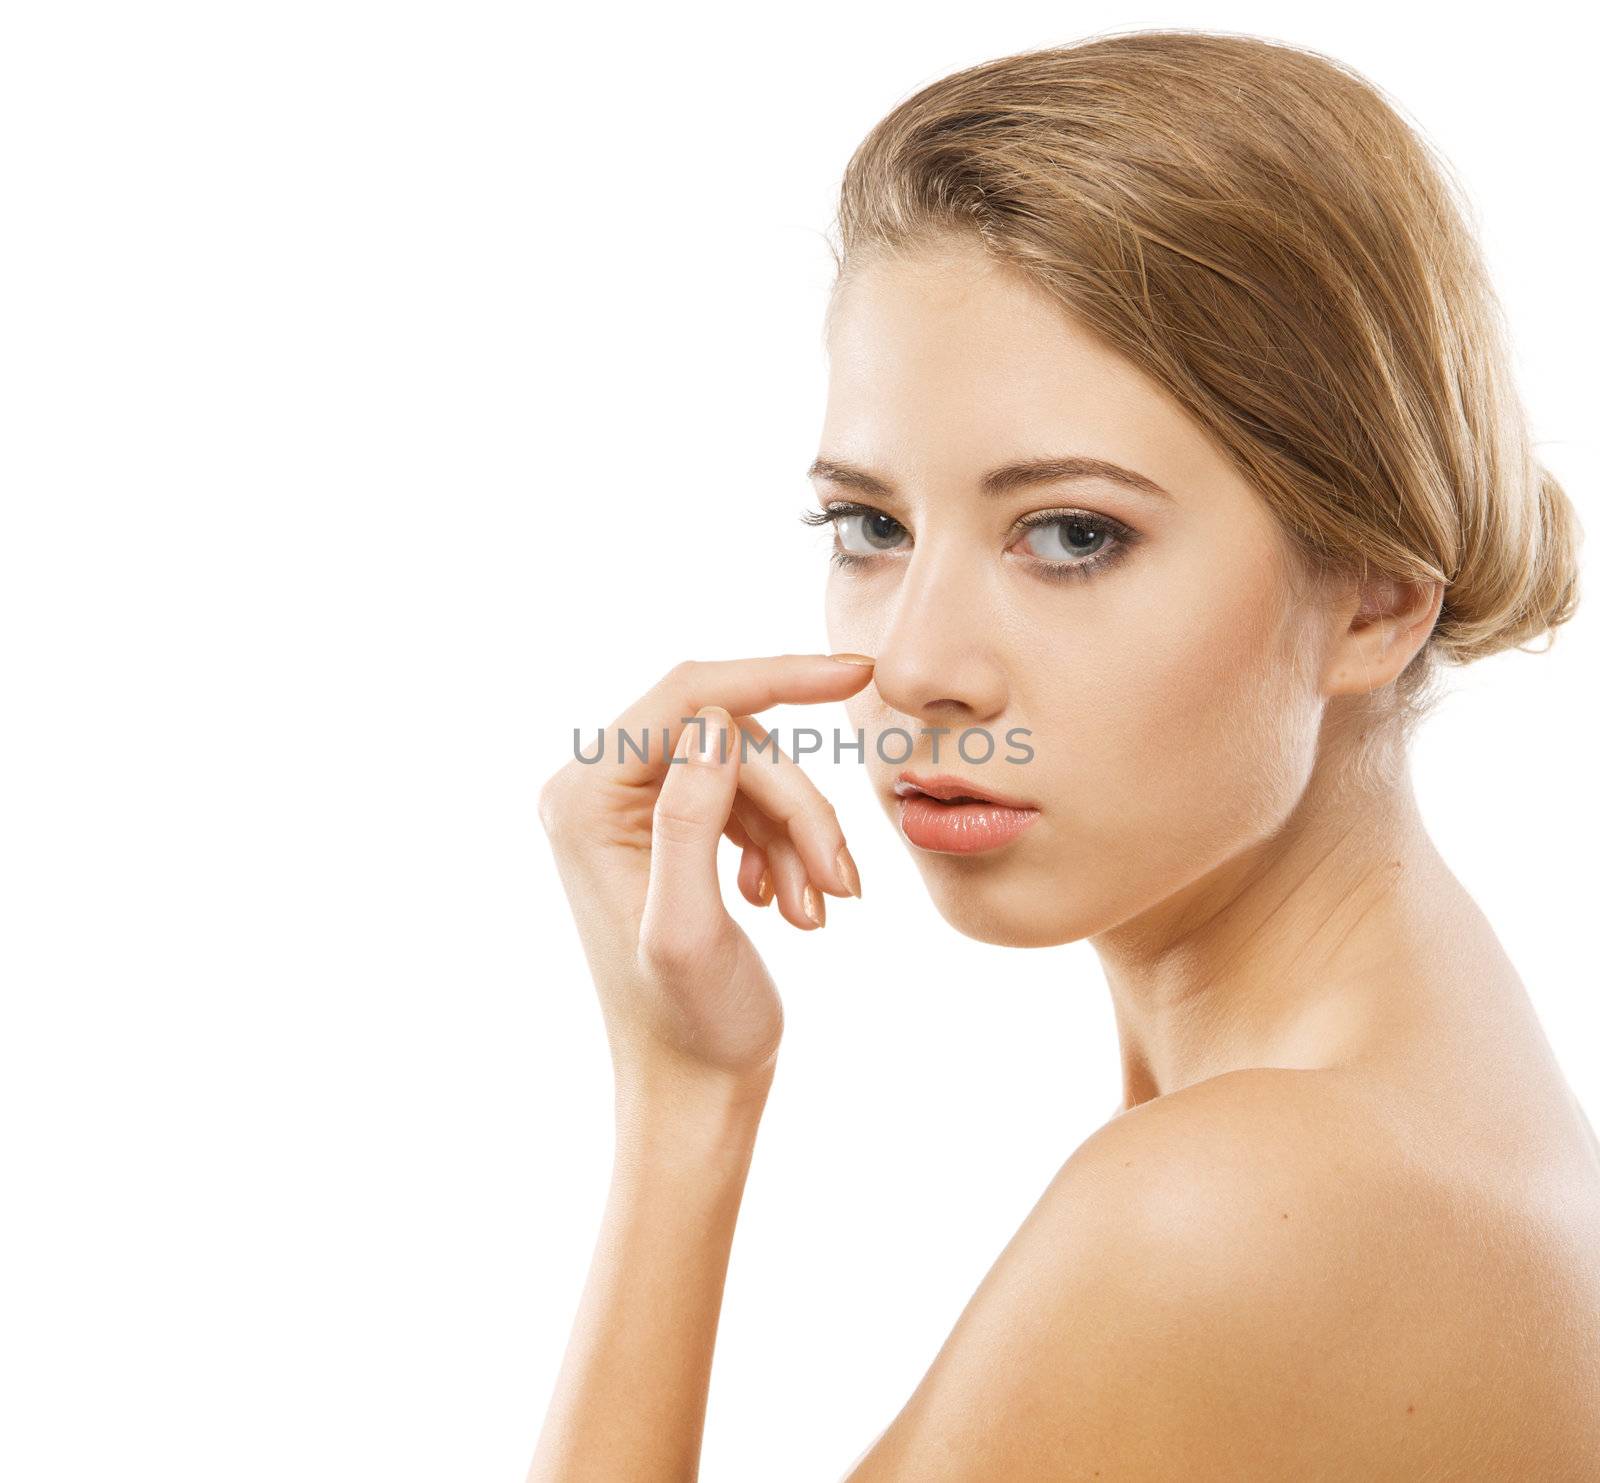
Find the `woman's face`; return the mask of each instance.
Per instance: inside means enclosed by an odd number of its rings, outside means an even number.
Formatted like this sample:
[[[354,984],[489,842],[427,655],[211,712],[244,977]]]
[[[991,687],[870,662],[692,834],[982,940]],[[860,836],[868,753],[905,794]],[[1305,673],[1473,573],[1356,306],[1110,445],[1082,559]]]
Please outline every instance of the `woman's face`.
[[[907,843],[942,914],[964,933],[989,942],[1034,946],[1072,941],[1118,927],[1196,883],[1283,823],[1311,776],[1323,703],[1318,683],[1333,619],[1296,588],[1297,564],[1262,500],[1174,400],[1025,279],[963,244],[859,268],[838,289],[829,331],[830,386],[818,460],[870,474],[882,488],[823,470],[812,474],[819,503],[857,507],[834,526],[835,544],[856,560],[830,568],[826,611],[831,648],[876,656],[875,681],[847,703],[851,724],[866,731],[865,761],[884,810],[899,823],[895,781],[902,771],[951,775],[1037,806],[1038,816],[1009,843],[969,854]],[[1137,474],[1166,494],[1132,488],[1103,474],[986,489],[985,476],[1009,464],[1042,460],[1102,460]],[[895,726],[917,739],[909,758],[904,736],[874,741]]]

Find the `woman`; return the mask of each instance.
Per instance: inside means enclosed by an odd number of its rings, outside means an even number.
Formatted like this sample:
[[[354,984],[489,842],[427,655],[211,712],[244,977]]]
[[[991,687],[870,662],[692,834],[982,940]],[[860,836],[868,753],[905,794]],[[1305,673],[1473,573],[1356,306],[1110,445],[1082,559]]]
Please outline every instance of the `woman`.
[[[729,1245],[784,1022],[772,980],[718,894],[719,836],[741,846],[740,891],[807,931],[825,924],[824,897],[862,894],[835,812],[792,761],[736,746],[773,704],[844,700],[874,787],[951,925],[991,944],[1093,943],[1115,1001],[1125,1102],[1066,1162],[978,1289],[914,1394],[848,1474],[853,1483],[985,1479],[1600,1479],[1600,1152],[1497,937],[1427,838],[1410,786],[1405,748],[1443,667],[1530,642],[1572,615],[1580,528],[1565,494],[1534,459],[1492,290],[1441,165],[1369,83],[1322,56],[1240,36],[1145,31],[991,62],[938,81],[898,106],[859,147],[842,184],[839,273],[827,320],[831,379],[809,520],[834,527],[828,636],[841,653],[683,664],[617,719],[617,730],[658,738],[648,754],[570,763],[546,783],[540,805],[601,998],[617,1075],[618,1156],[604,1230],[530,1476],[536,1480],[693,1478]]]

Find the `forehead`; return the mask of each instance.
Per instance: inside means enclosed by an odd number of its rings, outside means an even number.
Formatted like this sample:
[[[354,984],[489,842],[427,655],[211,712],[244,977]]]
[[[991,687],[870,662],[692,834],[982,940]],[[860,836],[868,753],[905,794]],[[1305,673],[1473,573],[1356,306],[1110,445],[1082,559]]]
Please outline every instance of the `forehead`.
[[[837,288],[828,319],[829,387],[822,446],[838,457],[897,466],[908,475],[989,465],[1015,456],[1081,454],[1126,463],[1178,494],[1197,480],[1238,480],[1232,466],[1182,406],[1126,357],[1111,348],[1040,287],[974,246],[946,245],[873,261],[848,273]]]

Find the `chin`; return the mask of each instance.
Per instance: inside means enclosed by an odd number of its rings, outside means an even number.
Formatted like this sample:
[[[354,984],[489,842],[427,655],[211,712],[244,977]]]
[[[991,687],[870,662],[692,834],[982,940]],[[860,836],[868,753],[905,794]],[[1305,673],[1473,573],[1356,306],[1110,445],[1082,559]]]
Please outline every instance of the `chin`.
[[[1095,922],[1064,907],[1057,893],[1034,882],[1033,889],[1000,871],[986,878],[978,873],[952,873],[926,862],[919,862],[932,902],[943,918],[962,935],[981,942],[1005,947],[1034,948],[1056,946],[1081,940],[1097,929]]]

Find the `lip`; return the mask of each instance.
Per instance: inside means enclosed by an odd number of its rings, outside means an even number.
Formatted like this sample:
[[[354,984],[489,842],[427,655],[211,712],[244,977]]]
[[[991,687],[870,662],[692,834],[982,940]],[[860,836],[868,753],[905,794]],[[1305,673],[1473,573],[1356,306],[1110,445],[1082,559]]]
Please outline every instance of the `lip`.
[[[965,798],[996,804],[1006,808],[1032,810],[1038,807],[1032,802],[996,791],[952,774],[925,775],[903,770],[897,776],[894,786],[894,794],[901,799],[924,795],[947,802],[956,798]]]
[[[918,849],[947,854],[968,855],[996,850],[1012,842],[1038,819],[1041,811],[1036,806],[996,795],[954,775],[921,776],[903,772],[895,782],[894,791],[899,800],[898,819],[902,835]]]

